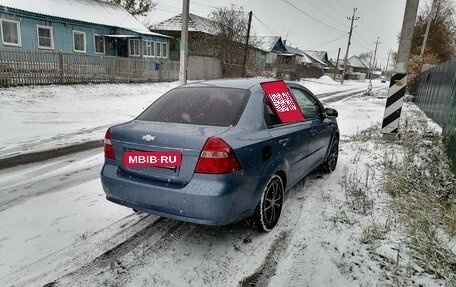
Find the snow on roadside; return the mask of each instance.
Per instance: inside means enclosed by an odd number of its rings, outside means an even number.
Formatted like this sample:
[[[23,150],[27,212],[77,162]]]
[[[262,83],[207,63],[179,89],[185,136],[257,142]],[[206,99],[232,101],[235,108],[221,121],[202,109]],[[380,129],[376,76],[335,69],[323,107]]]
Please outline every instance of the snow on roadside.
[[[31,86],[0,89],[0,135],[0,158],[42,150],[47,150],[66,145],[75,144],[87,141],[100,139],[101,140],[107,127],[113,124],[122,122],[132,119],[159,97],[167,91],[177,86],[179,82],[164,82],[160,83],[140,84],[115,84]]]
[[[101,140],[107,127],[114,124],[130,120],[136,116],[165,92],[177,86],[179,82],[163,82],[161,83],[133,84],[111,84],[31,86],[0,89],[0,135],[0,158],[10,157],[21,154],[45,150],[95,140]],[[327,79],[305,79],[299,82],[316,94],[338,93],[343,92],[357,91],[362,92],[367,88],[367,81],[361,82],[347,81],[343,86],[339,83],[328,84]],[[374,87],[382,87],[386,85],[374,80]]]

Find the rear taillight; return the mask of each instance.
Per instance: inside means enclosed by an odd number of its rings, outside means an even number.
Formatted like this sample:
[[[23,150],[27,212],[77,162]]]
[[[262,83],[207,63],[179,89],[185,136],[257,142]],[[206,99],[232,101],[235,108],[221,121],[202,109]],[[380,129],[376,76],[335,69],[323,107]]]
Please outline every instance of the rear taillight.
[[[115,159],[115,155],[113,147],[111,142],[111,138],[110,127],[106,132],[104,140],[104,154],[106,158]]]
[[[221,174],[228,173],[240,170],[241,168],[240,164],[232,148],[224,141],[220,138],[216,137],[210,137],[206,142],[204,146],[195,169],[195,173],[217,174]]]

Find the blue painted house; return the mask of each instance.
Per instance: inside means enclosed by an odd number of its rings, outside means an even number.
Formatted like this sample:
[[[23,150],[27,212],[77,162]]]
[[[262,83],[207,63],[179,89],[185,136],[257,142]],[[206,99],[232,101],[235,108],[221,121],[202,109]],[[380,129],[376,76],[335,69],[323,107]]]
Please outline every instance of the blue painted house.
[[[151,32],[140,22],[120,5],[94,0],[0,0],[0,30],[1,34],[0,49],[21,49],[29,51],[56,51],[76,53],[128,57],[144,57],[165,60],[169,60],[169,36]]]

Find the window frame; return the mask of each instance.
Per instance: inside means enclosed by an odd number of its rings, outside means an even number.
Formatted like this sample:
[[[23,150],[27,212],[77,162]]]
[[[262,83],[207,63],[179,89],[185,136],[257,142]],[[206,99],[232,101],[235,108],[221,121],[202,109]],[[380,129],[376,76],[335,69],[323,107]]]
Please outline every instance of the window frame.
[[[149,58],[154,58],[155,56],[155,41],[149,40],[143,40],[144,45],[143,48],[143,56]],[[147,52],[146,54],[147,49],[147,45],[150,45],[152,52],[150,56]]]
[[[167,50],[168,46],[167,42],[160,42],[160,46],[161,58],[167,58],[168,56],[168,52]]]
[[[141,57],[141,44],[140,39],[135,38],[131,38],[128,40],[128,44],[129,56],[132,57]],[[138,54],[133,54],[132,51],[132,41],[136,41],[138,48]]]
[[[3,19],[0,19],[0,24],[2,43],[3,45],[8,46],[22,47],[21,34],[21,25],[20,21],[5,19],[1,18]],[[18,43],[10,42],[6,42],[4,38],[3,25],[4,22],[7,22],[16,24],[17,30],[17,35]]]
[[[264,94],[263,105],[262,104],[263,112],[263,119],[267,129],[272,129],[278,127],[279,127],[290,124],[292,123],[285,123],[281,122],[279,117],[277,113],[272,106],[267,96],[265,95]],[[268,124],[268,122],[266,119],[266,114],[270,114],[268,110],[268,107],[274,117],[280,121],[279,123],[274,123]],[[271,121],[274,120],[271,115]]]
[[[41,25],[37,25],[37,44],[39,49],[43,49],[52,50],[54,49],[54,42],[53,27],[51,26]],[[40,37],[39,30],[42,29],[46,29],[50,31],[50,36],[51,46],[41,46],[40,43]]]
[[[163,42],[155,42],[156,46],[155,47],[155,56],[156,58],[160,58],[162,57],[161,48],[161,43]]]
[[[94,52],[95,54],[104,55],[106,54],[106,43],[104,35],[98,34],[94,34]],[[97,37],[101,37],[103,40],[103,52],[97,52]]]
[[[77,30],[73,30],[73,51],[77,53],[87,53],[87,45],[86,32],[81,31]],[[75,35],[82,35],[83,37],[83,42],[84,50],[76,50],[76,46]]]
[[[289,88],[291,93],[295,99],[304,117],[304,121],[318,119],[324,117],[324,108],[319,100],[315,98],[315,96],[311,93],[303,89],[298,87],[290,86]],[[299,90],[311,103],[312,101],[315,108],[316,108],[317,116],[315,117],[310,118],[305,115],[302,110],[296,95],[293,92],[293,90]]]

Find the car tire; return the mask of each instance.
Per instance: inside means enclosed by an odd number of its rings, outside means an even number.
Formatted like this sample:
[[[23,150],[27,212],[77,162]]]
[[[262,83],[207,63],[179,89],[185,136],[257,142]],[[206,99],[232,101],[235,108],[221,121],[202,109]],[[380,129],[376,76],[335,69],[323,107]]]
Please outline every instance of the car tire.
[[[332,143],[328,153],[327,159],[321,164],[321,170],[325,173],[330,173],[334,171],[337,165],[339,150],[339,139],[335,138]]]
[[[283,199],[284,189],[282,179],[276,174],[271,177],[262,194],[260,201],[257,206],[255,211],[254,218],[256,225],[260,231],[268,232],[272,230],[277,223],[280,217],[281,212],[283,203]]]

